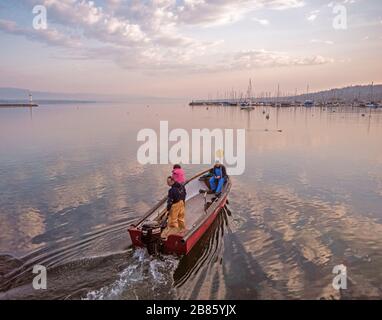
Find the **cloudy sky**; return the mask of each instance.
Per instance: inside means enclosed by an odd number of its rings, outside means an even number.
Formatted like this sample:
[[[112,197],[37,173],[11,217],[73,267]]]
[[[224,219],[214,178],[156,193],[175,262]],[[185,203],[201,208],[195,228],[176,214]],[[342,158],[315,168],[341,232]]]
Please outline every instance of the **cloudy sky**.
[[[177,97],[205,97],[229,90],[245,90],[250,77],[253,81],[256,93],[276,91],[278,82],[283,92],[305,91],[308,83],[312,90],[317,90],[354,84],[382,83],[382,2],[378,0],[344,0],[332,2],[328,0],[93,0],[0,0],[0,86],[25,88],[35,90],[76,93],[126,94]],[[37,29],[32,26],[35,15],[32,8],[37,5],[44,5],[47,13],[47,29]],[[346,8],[347,28],[343,29],[334,28],[333,23],[340,21],[338,8]]]

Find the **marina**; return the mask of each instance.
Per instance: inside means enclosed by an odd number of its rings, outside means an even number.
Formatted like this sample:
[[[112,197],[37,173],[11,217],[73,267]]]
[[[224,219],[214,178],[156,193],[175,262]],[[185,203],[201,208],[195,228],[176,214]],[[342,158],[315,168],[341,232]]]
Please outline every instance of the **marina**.
[[[253,110],[253,107],[274,107],[278,108],[301,107],[305,107],[309,108],[316,107],[328,108],[333,107],[348,107],[371,108],[375,109],[382,108],[382,95],[381,90],[382,86],[378,84],[379,94],[375,95],[375,87],[374,82],[369,86],[359,86],[340,89],[331,89],[324,91],[314,93],[310,93],[310,86],[308,85],[305,94],[297,95],[297,88],[294,94],[280,92],[280,85],[278,85],[275,93],[267,92],[261,92],[256,97],[253,87],[252,80],[250,79],[246,93],[238,92],[233,90],[224,92],[224,95],[218,92],[215,99],[211,98],[211,94],[207,99],[194,100],[189,103],[190,106],[214,106],[239,107],[243,110]],[[349,89],[354,92],[348,94]]]
[[[235,102],[230,100],[197,100],[190,102],[189,106],[214,106],[237,107],[241,107],[242,110],[249,109],[253,109],[253,107],[270,107],[279,108],[302,107],[320,107],[324,108],[331,107],[341,107],[345,106],[348,107],[371,108],[375,109],[382,108],[382,103],[371,103],[361,102],[359,103],[355,102],[351,103],[341,102],[316,102],[311,100],[301,101],[286,101],[288,100],[277,102],[259,99],[252,99],[254,100],[250,103]]]

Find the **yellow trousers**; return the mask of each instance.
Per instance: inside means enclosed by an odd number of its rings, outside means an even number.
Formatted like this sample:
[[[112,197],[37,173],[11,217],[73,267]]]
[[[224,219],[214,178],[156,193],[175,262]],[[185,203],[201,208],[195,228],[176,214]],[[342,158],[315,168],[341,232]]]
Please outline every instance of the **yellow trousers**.
[[[170,210],[168,224],[170,228],[176,228],[181,230],[185,229],[185,205],[184,201],[180,201],[177,203],[172,205],[171,209]]]

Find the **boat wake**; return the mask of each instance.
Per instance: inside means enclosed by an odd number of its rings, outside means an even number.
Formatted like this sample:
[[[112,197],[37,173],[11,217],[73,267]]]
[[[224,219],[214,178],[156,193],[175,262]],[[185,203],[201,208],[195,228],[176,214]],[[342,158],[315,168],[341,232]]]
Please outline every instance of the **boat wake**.
[[[230,217],[231,213],[228,207],[225,207],[220,213],[210,228],[203,236],[188,255],[182,258],[174,276],[175,286],[179,299],[224,299],[225,296],[224,273],[222,261],[223,261],[225,242],[225,234],[229,231]]]
[[[34,266],[39,265],[46,267],[49,279],[49,288],[44,295],[40,292],[35,298],[66,298],[77,285],[68,279],[80,277],[79,286],[81,288],[85,286],[84,280],[87,279],[89,285],[95,285],[99,287],[101,282],[109,280],[119,271],[126,267],[126,263],[131,255],[131,249],[129,249],[129,241],[126,229],[132,223],[133,219],[129,218],[118,222],[112,225],[95,230],[83,235],[80,240],[73,242],[59,243],[41,248],[22,257],[18,258],[5,254],[0,255],[0,298],[2,294],[9,298],[23,298],[27,296],[33,298],[34,296],[31,290],[31,284],[35,275],[32,272]],[[101,269],[108,270],[107,272],[100,274]],[[66,279],[60,284],[59,282],[62,278]]]
[[[47,299],[121,300],[149,299],[159,300],[169,300],[182,298],[201,298],[205,297],[220,298],[225,295],[218,295],[222,277],[221,261],[223,257],[224,243],[224,234],[228,224],[227,215],[227,208],[218,217],[215,222],[193,249],[190,254],[181,258],[167,255],[156,257],[149,256],[146,250],[142,249],[133,250],[128,244],[127,226],[131,224],[131,220],[118,223],[87,234],[79,241],[59,247],[45,247],[18,259],[6,255],[0,256],[0,300]],[[48,290],[35,291],[31,285],[34,275],[32,269],[35,264],[46,266],[48,273]],[[213,283],[205,280],[213,277]],[[117,248],[123,242],[123,247]]]
[[[118,280],[113,283],[98,290],[89,291],[83,300],[120,300],[133,299],[137,300],[148,299],[174,299],[176,296],[176,292],[173,287],[173,275],[177,267],[179,262],[178,258],[172,256],[152,257],[148,255],[146,250],[139,249],[134,252],[128,267],[121,272]]]

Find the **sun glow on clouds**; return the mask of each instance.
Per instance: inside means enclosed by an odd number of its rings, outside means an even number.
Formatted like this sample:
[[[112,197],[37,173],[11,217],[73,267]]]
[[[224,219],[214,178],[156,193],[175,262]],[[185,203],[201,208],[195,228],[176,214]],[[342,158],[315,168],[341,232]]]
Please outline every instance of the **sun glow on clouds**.
[[[83,0],[24,0],[24,4],[30,5],[43,4],[48,9],[50,25],[48,29],[43,32],[19,26],[14,21],[0,20],[0,30],[12,34],[26,37],[31,40],[37,41],[71,50],[67,56],[73,51],[73,57],[81,57],[85,59],[108,59],[113,61],[119,66],[126,69],[174,70],[178,68],[184,68],[195,71],[209,71],[219,66],[204,65],[197,59],[216,53],[215,48],[223,43],[222,38],[215,41],[203,41],[191,36],[185,35],[181,32],[185,27],[198,28],[215,27],[220,25],[231,24],[242,19],[249,13],[260,9],[279,10],[285,10],[303,7],[306,3],[301,0],[239,0],[235,1],[225,0],[218,1],[196,0],[154,0],[150,1],[132,0],[104,0],[102,7],[99,2]],[[257,66],[272,66],[285,65],[279,61],[283,55],[266,51],[256,53],[255,60],[245,65]],[[294,61],[305,61],[301,64],[315,64],[317,59],[309,57],[297,57],[286,59],[288,65]],[[269,19],[251,19],[263,26],[269,26]],[[61,29],[70,30],[72,35],[68,36],[64,33]],[[244,65],[240,60],[234,63],[239,66]],[[237,55],[242,56],[239,51]]]
[[[366,30],[356,36],[361,40],[368,34],[370,40],[353,43],[354,32],[344,31],[333,32],[332,23],[334,4],[353,6],[353,10],[348,10],[350,23],[350,15],[357,11],[357,16],[363,16],[360,22],[368,22],[371,10],[363,12],[359,1],[341,0],[330,3],[313,0],[116,0],[19,0],[16,7],[1,3],[8,13],[0,9],[0,37],[5,34],[11,35],[5,38],[8,46],[0,65],[3,69],[12,70],[6,63],[16,61],[20,68],[14,79],[29,79],[33,77],[46,78],[44,85],[56,81],[55,86],[60,89],[63,85],[82,86],[80,90],[93,90],[95,84],[101,87],[107,84],[119,93],[125,90],[125,81],[134,78],[134,89],[148,85],[154,74],[156,83],[152,85],[155,89],[173,86],[175,76],[182,75],[188,91],[193,86],[197,93],[215,81],[214,86],[221,86],[223,82],[233,82],[256,75],[269,83],[275,79],[292,78],[290,86],[299,87],[298,76],[308,72],[309,77],[327,85],[327,73],[332,72],[334,82],[342,77],[341,61],[351,61],[358,64],[358,72],[347,69],[356,77],[352,81],[369,79],[377,68],[365,69],[365,61],[375,62],[373,50],[368,50],[380,37],[380,31]],[[33,17],[31,12],[34,5],[45,5],[48,16],[48,30],[34,30],[26,17]],[[35,41],[34,50],[40,50],[45,59],[41,69],[55,69],[54,74],[47,74],[32,67],[40,52],[33,52],[32,57],[24,57],[15,48],[30,46],[29,41]],[[72,74],[68,71],[73,64],[81,64],[87,72]],[[372,14],[371,20],[380,22],[381,17]],[[21,13],[9,14],[13,10],[25,10]],[[11,52],[13,44],[15,49],[15,55]],[[4,79],[0,85],[8,85]],[[364,69],[362,77],[357,75]],[[354,46],[359,46],[358,50],[354,50]]]

